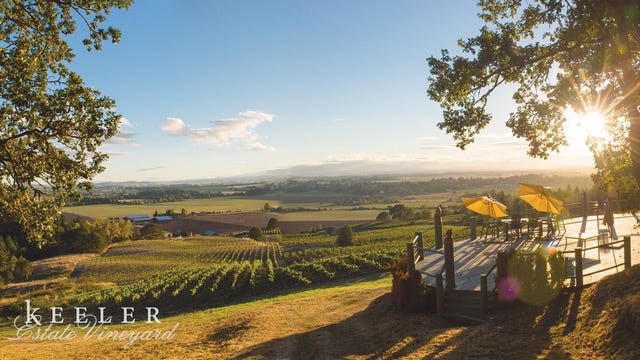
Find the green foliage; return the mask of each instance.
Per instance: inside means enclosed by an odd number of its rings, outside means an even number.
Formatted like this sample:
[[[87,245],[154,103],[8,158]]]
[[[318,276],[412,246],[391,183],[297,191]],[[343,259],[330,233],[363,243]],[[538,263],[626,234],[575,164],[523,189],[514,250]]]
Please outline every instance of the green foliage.
[[[150,223],[145,225],[140,229],[139,236],[142,239],[160,239],[164,238],[164,235],[162,230],[159,225],[158,225],[154,223]]]
[[[11,236],[5,236],[4,238],[0,235],[0,285],[11,282],[14,278],[26,279],[30,276],[32,267],[30,262],[24,258],[21,254],[22,251],[18,247]]]
[[[557,296],[563,285],[566,275],[566,270],[565,261],[561,254],[557,252],[549,255],[540,250],[534,253],[512,251],[499,253],[498,257],[496,283],[498,284],[499,298],[502,302],[511,302],[517,299],[522,302],[529,304],[538,305],[546,304]],[[516,283],[513,297],[501,292],[505,290],[504,285],[504,281],[509,281],[510,285]]]
[[[265,239],[265,237],[261,229],[256,227],[254,227],[249,230],[249,237],[254,240],[259,241],[264,241]]]
[[[266,228],[266,230],[279,229],[279,222],[277,218],[270,218],[268,221]]]
[[[389,213],[390,212],[384,211],[380,213],[376,216],[376,221],[387,221],[391,220],[391,217]]]
[[[81,219],[76,219],[70,223],[68,228],[61,234],[59,234],[59,242],[63,250],[63,253],[73,253],[98,252],[104,249],[110,242],[107,237],[107,233],[105,228],[101,222],[97,222],[91,223]]]
[[[337,246],[349,246],[353,244],[353,232],[351,226],[347,225],[343,226],[345,227],[340,228],[336,241]]]
[[[393,206],[389,208],[389,215],[394,219],[409,220],[412,216],[412,209],[405,206],[406,205],[399,204]]]
[[[76,21],[86,25],[89,35],[83,42],[87,49],[100,50],[102,42],[109,39],[117,43],[121,32],[111,27],[104,29],[101,25],[112,8],[128,8],[132,0],[89,0],[80,2],[74,1],[3,2],[0,18],[0,126],[0,159],[3,164],[0,168],[0,221],[16,221],[23,227],[30,242],[41,246],[53,237],[54,226],[67,196],[79,196],[80,190],[90,188],[90,180],[104,169],[102,164],[107,157],[98,147],[117,133],[120,116],[114,112],[115,102],[91,87],[85,86],[81,77],[67,68],[75,54],[67,42],[77,30]]]
[[[17,260],[14,271],[14,275],[18,278],[26,280],[28,280],[31,275],[33,269],[32,264],[31,262],[24,258],[25,257],[20,256]]]
[[[617,177],[630,177],[640,181],[640,113],[637,106],[640,102],[640,88],[636,85],[640,74],[637,65],[640,60],[640,18],[637,0],[616,1],[578,0],[572,1],[527,1],[484,0],[480,2],[480,17],[485,23],[478,36],[458,41],[464,55],[452,56],[448,50],[443,50],[440,57],[428,57],[430,72],[428,96],[441,104],[444,120],[437,125],[452,135],[462,150],[493,120],[486,108],[488,99],[497,88],[511,83],[516,86],[513,96],[517,106],[506,123],[516,137],[525,139],[529,144],[528,155],[545,158],[567,143],[563,125],[565,121],[564,111],[570,108],[583,117],[592,112],[599,112],[606,116],[608,133],[614,135],[612,147],[597,145],[608,142],[601,134],[593,134],[591,141],[599,174],[594,178],[603,186],[631,185],[630,180],[623,180],[621,184],[610,180]],[[616,150],[610,153],[607,148]]]

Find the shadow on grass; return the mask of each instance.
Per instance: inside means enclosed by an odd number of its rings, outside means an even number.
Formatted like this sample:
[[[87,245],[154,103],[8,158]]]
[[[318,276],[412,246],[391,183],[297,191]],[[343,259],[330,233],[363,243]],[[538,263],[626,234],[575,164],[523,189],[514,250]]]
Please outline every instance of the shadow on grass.
[[[366,309],[351,316],[341,322],[321,327],[308,332],[295,334],[275,339],[253,346],[233,359],[243,359],[256,357],[298,359],[338,359],[356,356],[374,359],[374,358],[403,356],[411,353],[427,344],[432,336],[436,336],[452,324],[434,316],[423,314],[407,314],[394,311],[391,307],[389,293],[375,299]]]
[[[561,336],[561,329],[568,317],[574,316],[573,325],[579,303],[571,293],[563,293],[553,302],[544,306],[533,306],[521,305],[498,311],[488,324],[477,326],[460,326],[436,315],[416,314],[407,314],[395,311],[391,308],[389,294],[377,298],[364,310],[340,322],[317,328],[307,332],[294,334],[257,344],[233,359],[243,359],[255,357],[301,359],[330,359],[360,357],[372,359],[381,358],[432,358],[437,355],[441,359],[485,358],[490,359],[535,359],[539,358],[568,359],[572,357],[554,341],[554,336]]]

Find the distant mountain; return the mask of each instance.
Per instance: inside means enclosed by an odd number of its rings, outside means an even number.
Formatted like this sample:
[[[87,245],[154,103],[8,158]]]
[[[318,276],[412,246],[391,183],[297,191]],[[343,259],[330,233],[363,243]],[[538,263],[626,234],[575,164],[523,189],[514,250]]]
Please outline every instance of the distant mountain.
[[[171,181],[137,181],[115,182],[98,182],[97,185],[108,186],[145,186],[163,184],[205,184],[218,183],[222,184],[243,183],[287,178],[304,177],[321,177],[384,176],[435,176],[439,177],[454,176],[484,176],[489,177],[536,173],[548,175],[585,175],[590,173],[594,170],[585,166],[579,167],[573,167],[566,164],[540,160],[503,162],[489,161],[458,161],[454,162],[436,161],[388,161],[354,160],[352,161],[337,161],[295,166],[236,176],[212,178],[190,179]]]
[[[564,164],[544,163],[506,163],[474,162],[449,164],[445,162],[409,161],[400,162],[357,160],[358,161],[330,162],[313,165],[301,165],[280,169],[271,170],[247,176],[260,178],[285,177],[325,177],[389,175],[427,175],[446,176],[450,175],[463,176],[475,175],[490,176],[498,176],[536,172],[555,174],[589,174],[593,170],[587,167],[569,167]]]

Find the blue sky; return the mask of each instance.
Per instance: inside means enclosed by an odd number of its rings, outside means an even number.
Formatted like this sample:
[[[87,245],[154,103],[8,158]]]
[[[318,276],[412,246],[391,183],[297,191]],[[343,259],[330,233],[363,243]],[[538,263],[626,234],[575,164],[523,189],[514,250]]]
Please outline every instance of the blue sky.
[[[441,119],[441,109],[426,97],[428,69],[425,58],[445,48],[454,49],[457,39],[476,34],[480,26],[475,1],[150,1],[138,1],[127,11],[113,12],[108,22],[122,30],[122,40],[118,45],[105,44],[102,51],[88,53],[75,43],[76,57],[70,68],[82,75],[87,83],[116,100],[119,112],[124,118],[120,134],[101,149],[111,155],[106,170],[95,181],[152,180],[179,180],[236,176],[301,165],[369,163],[382,170],[412,172],[497,166],[521,171],[548,166],[590,166],[591,158],[584,150],[574,146],[546,162],[530,160],[526,155],[526,146],[512,137],[504,124],[511,109],[508,91],[500,92],[489,106],[496,120],[465,152],[452,148],[453,140],[435,126]]]

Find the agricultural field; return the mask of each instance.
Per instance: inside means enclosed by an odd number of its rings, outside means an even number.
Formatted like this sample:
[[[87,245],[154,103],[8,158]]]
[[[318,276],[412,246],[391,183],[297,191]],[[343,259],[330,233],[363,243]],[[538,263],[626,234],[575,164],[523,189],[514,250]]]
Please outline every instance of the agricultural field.
[[[145,214],[152,215],[156,210],[161,213],[168,209],[172,209],[179,214],[183,207],[190,212],[240,212],[255,211],[263,208],[265,202],[269,202],[273,206],[278,206],[281,204],[276,200],[269,200],[229,197],[222,198],[200,199],[192,199],[175,202],[144,204],[105,204],[65,207],[64,211],[69,213],[96,218],[123,217],[130,214]]]
[[[79,305],[115,307],[125,304],[132,306],[144,306],[160,304],[168,309],[179,310],[185,307],[215,307],[250,297],[262,296],[271,292],[307,286],[385,270],[403,255],[407,241],[411,240],[417,231],[424,231],[425,247],[433,243],[433,228],[431,223],[391,221],[354,226],[352,246],[340,247],[336,245],[336,237],[325,230],[314,233],[278,235],[270,241],[258,241],[219,236],[165,240],[140,240],[112,244],[108,250],[97,256],[76,257],[77,265],[68,278],[45,284],[35,292],[33,287],[13,288],[10,294],[0,291],[0,298],[10,296],[16,302],[23,298],[31,298],[35,304],[44,308],[53,304],[69,306]],[[455,232],[463,236],[464,227],[456,227]]]
[[[266,263],[268,260],[277,265],[281,255],[279,243],[268,243],[258,242],[248,239],[241,239],[217,237],[197,238],[181,240],[153,240],[131,241],[114,245],[101,255],[79,262],[72,276],[75,281],[84,282],[90,282],[94,281],[112,283],[120,285],[131,283],[148,277],[160,272],[179,267],[202,267],[217,264],[237,263],[245,261],[252,262],[256,260]]]
[[[306,211],[276,214],[278,219],[281,221],[340,221],[344,220],[353,221],[373,221],[380,212],[385,210],[383,209],[377,210],[356,210],[348,209],[340,210],[312,211]]]

